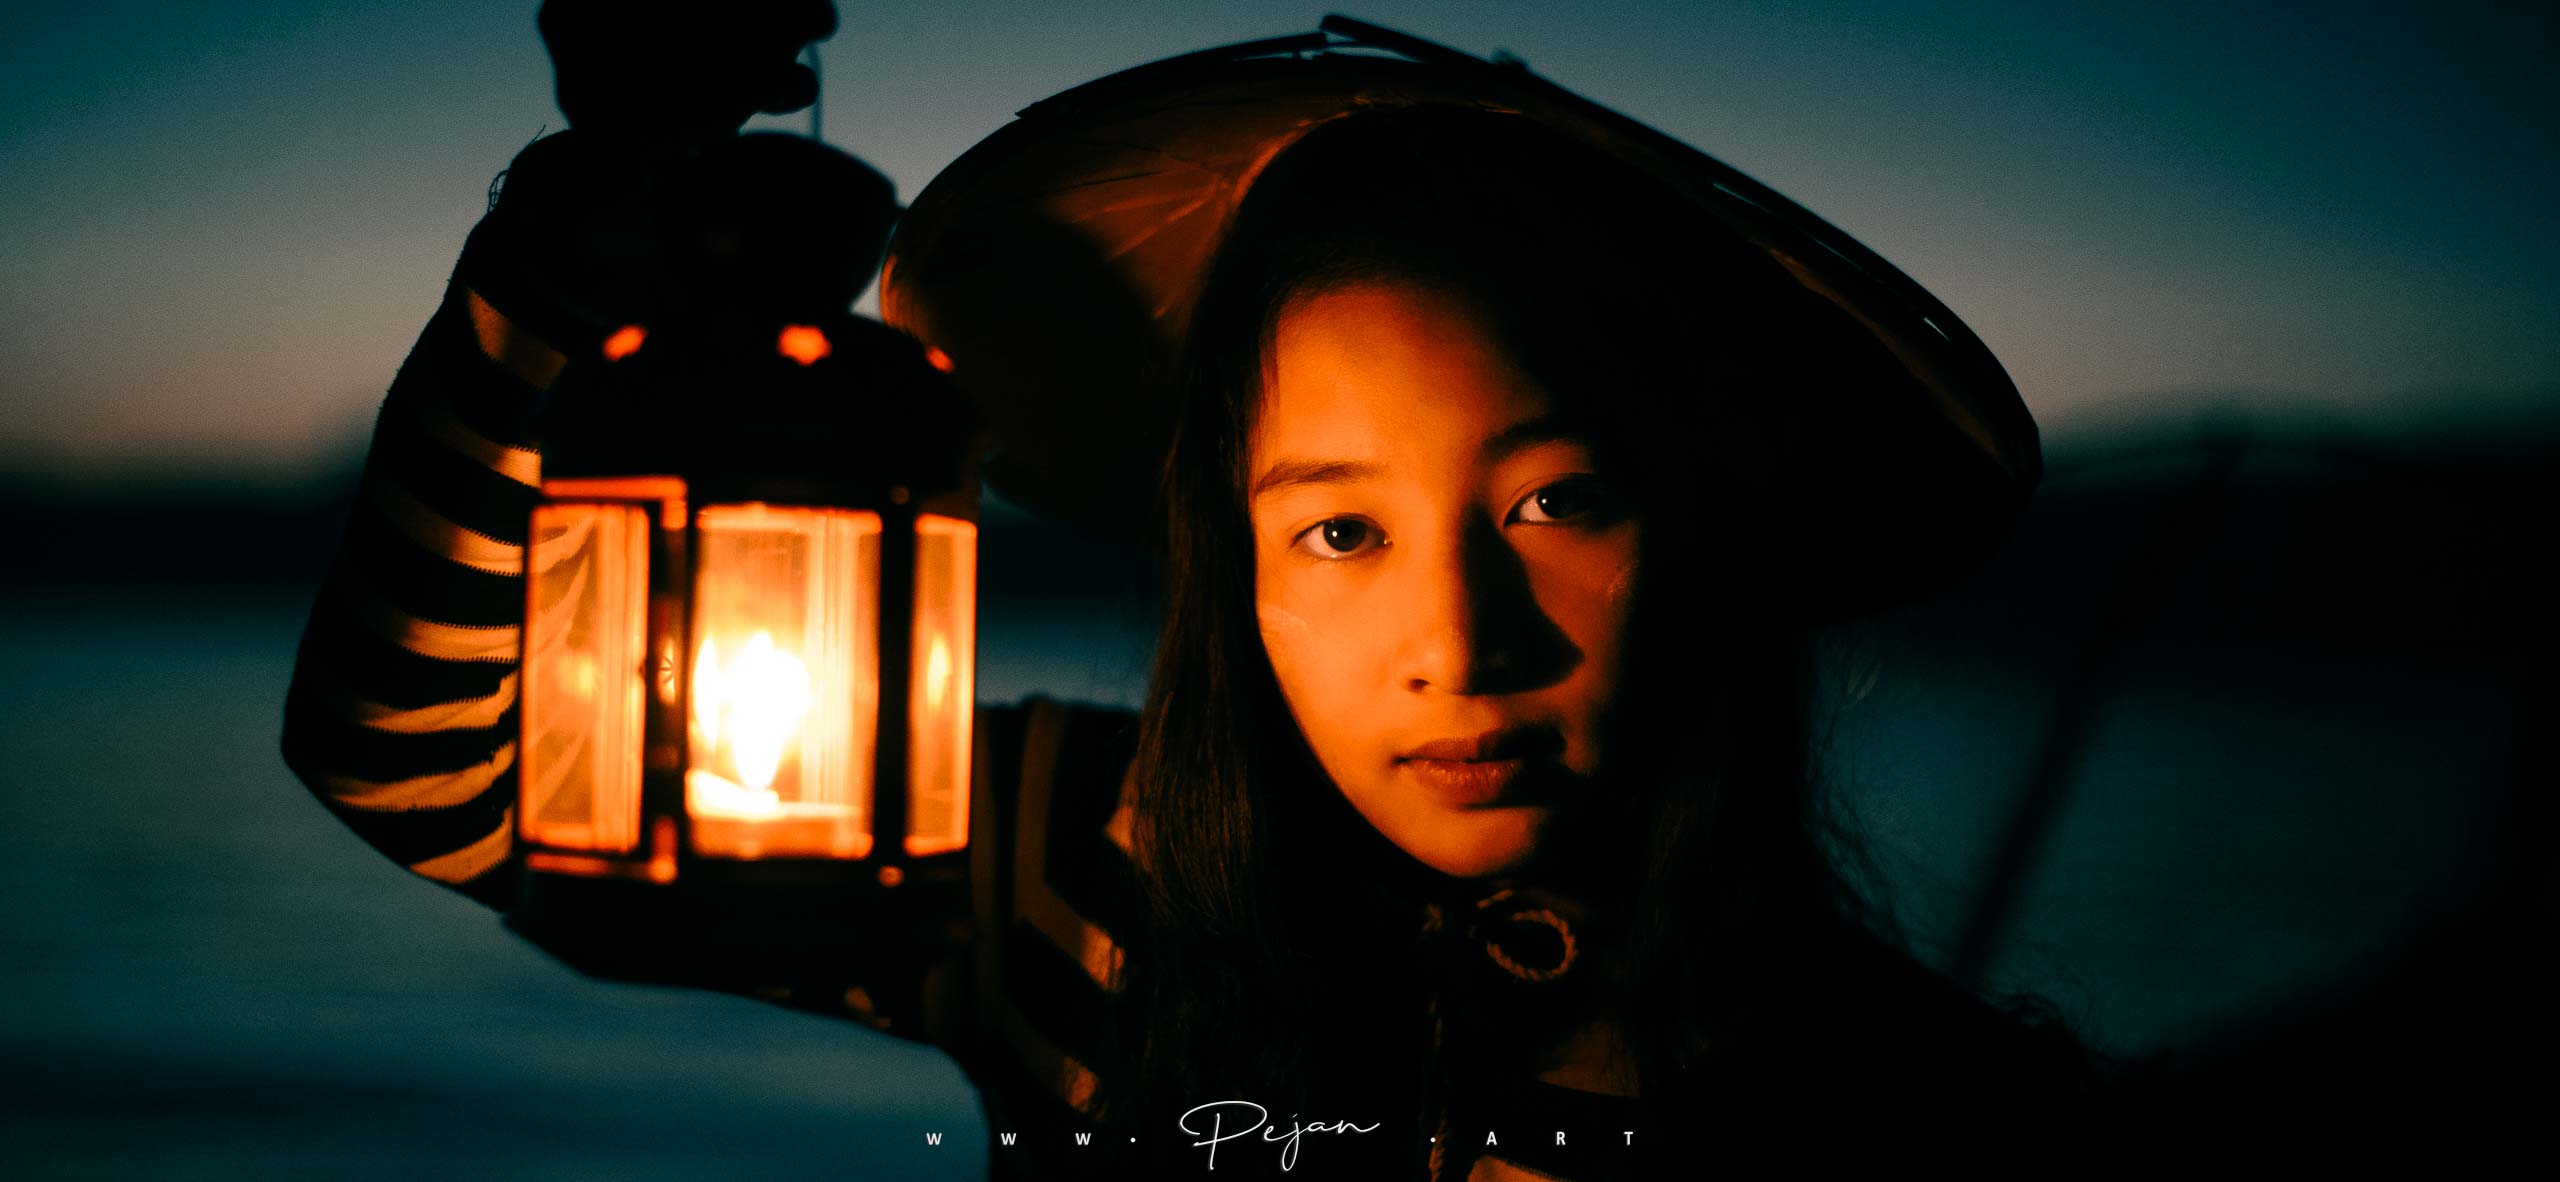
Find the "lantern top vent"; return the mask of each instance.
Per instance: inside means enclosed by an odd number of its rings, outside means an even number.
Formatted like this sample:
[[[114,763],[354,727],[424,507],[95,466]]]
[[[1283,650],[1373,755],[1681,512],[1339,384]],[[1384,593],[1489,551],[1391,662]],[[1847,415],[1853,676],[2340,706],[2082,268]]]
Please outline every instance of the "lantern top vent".
[[[978,440],[976,417],[956,386],[916,339],[871,319],[848,314],[789,320],[746,311],[630,326],[589,357],[575,358],[545,395],[532,416],[547,478],[666,476],[684,480],[696,498],[860,505],[931,497],[969,487]]]

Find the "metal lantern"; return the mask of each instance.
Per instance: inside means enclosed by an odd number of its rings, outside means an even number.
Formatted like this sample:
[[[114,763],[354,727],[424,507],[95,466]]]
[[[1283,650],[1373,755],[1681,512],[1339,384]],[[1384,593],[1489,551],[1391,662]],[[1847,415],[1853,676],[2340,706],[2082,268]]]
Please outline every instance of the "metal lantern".
[[[975,651],[976,499],[968,413],[944,374],[949,362],[904,334],[851,314],[790,322],[746,311],[623,328],[561,375],[538,416],[546,467],[528,544],[517,824],[528,894],[512,920],[571,958],[624,975],[689,978],[810,967],[814,946],[858,943],[868,893],[963,883],[968,839]]]

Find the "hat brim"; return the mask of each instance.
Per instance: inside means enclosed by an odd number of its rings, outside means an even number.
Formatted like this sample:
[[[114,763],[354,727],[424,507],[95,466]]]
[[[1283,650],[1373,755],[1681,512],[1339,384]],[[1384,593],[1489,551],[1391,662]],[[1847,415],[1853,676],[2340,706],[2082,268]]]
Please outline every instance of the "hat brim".
[[[1883,362],[1865,369],[1855,398],[1801,411],[1829,425],[1785,499],[1842,527],[1784,561],[1843,567],[1808,573],[1810,580],[1859,584],[1843,602],[1902,598],[1973,565],[2005,535],[2041,471],[2037,430],[2002,366],[1951,311],[1897,269],[1812,213],[1700,151],[1550,83],[1516,63],[1487,61],[1338,17],[1319,33],[1190,54],[1117,73],[1035,104],[941,172],[910,204],[888,248],[881,284],[884,318],[946,353],[997,441],[985,473],[993,488],[1034,512],[1108,537],[1140,537],[1175,421],[1174,371],[1197,292],[1241,199],[1270,159],[1319,124],[1366,109],[1439,104],[1514,113],[1583,140],[1657,178],[1800,284],[1843,344]]]

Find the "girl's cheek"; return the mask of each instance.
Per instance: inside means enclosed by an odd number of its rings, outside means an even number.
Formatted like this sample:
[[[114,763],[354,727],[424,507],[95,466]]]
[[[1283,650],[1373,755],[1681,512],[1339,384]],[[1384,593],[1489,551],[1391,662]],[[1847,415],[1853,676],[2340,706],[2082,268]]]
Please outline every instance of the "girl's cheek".
[[[1259,629],[1267,647],[1276,653],[1284,648],[1293,651],[1310,637],[1313,629],[1305,618],[1276,603],[1265,601],[1256,605]]]
[[[1585,568],[1592,578],[1596,595],[1612,607],[1620,605],[1632,591],[1637,582],[1640,532],[1631,525],[1623,525],[1596,538],[1587,558],[1588,564]]]
[[[1632,538],[1607,537],[1576,544],[1558,546],[1531,557],[1532,567],[1537,583],[1580,600],[1613,605],[1624,599],[1634,588],[1637,575],[1636,551]]]
[[[1264,648],[1285,696],[1297,707],[1302,694],[1328,681],[1325,643],[1334,637],[1329,630],[1322,630],[1306,613],[1307,605],[1286,605],[1268,600],[1257,603],[1257,624]]]

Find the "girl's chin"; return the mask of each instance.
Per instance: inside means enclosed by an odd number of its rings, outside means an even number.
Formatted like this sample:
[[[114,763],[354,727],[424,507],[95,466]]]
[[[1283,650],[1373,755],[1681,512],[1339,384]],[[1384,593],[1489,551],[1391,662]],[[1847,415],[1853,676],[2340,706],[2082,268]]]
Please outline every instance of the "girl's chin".
[[[1455,878],[1482,878],[1514,873],[1537,858],[1552,810],[1541,805],[1506,808],[1430,809],[1427,816],[1408,818],[1412,823],[1387,832],[1386,836],[1412,857],[1435,870]]]

